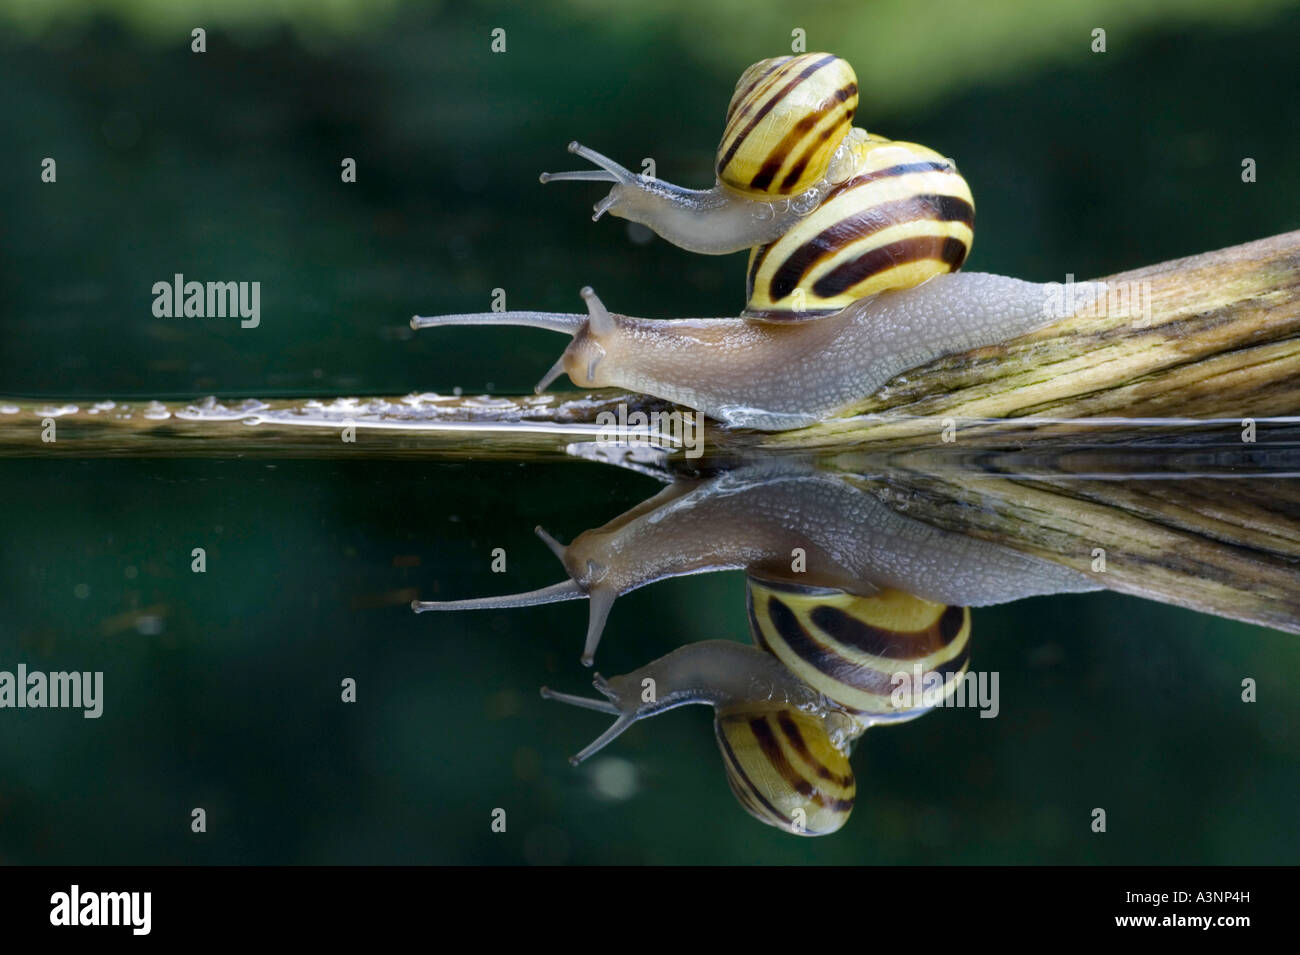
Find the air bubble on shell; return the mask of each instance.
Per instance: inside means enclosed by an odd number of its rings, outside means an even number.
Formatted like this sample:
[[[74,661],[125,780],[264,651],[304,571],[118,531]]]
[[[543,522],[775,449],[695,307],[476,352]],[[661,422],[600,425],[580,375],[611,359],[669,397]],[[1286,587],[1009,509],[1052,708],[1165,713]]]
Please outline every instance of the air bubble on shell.
[[[846,181],[853,172],[854,164],[854,144],[866,139],[866,132],[855,126],[834,153],[828,166],[825,181],[836,184]]]
[[[817,209],[822,197],[822,189],[816,186],[790,201],[790,207],[795,214],[802,217],[811,213]]]

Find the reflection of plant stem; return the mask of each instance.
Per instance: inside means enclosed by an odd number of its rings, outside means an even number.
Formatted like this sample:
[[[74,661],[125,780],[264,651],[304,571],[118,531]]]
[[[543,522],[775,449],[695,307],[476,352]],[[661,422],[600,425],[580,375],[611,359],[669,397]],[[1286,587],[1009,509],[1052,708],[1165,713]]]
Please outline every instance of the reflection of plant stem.
[[[1032,427],[1002,419],[1037,416],[1061,419],[1136,417],[1153,418],[1259,418],[1300,413],[1300,231],[1215,252],[1160,264],[1105,279],[1141,291],[1143,314],[1077,314],[1012,342],[935,360],[892,380],[858,411],[871,417],[831,420],[810,428],[775,434],[732,432],[719,425],[705,428],[706,447],[719,454],[754,449],[833,452],[852,448],[930,446],[945,439],[968,448],[1034,442],[1097,429],[1070,422]],[[88,401],[0,399],[0,456],[127,456],[252,454],[279,457],[460,455],[529,458],[562,453],[568,444],[594,439],[596,415],[625,401],[647,409],[668,407],[652,399],[609,392],[517,398],[297,399],[212,403],[130,401],[99,411]],[[43,419],[56,419],[55,441],[42,441]],[[340,432],[347,421],[356,423],[356,441],[341,441]],[[1123,439],[1122,429],[1110,429],[1110,442]]]
[[[1221,480],[1208,476],[1181,478],[1175,468],[1157,480],[1076,479],[1058,466],[1078,460],[1069,454],[1052,467],[1012,479],[998,475],[996,454],[982,460],[985,469],[930,468],[925,458],[905,464],[894,457],[895,467],[851,482],[922,522],[1026,552],[1093,575],[1109,589],[1300,634],[1300,482],[1262,479]],[[1100,460],[1113,452],[1090,452]]]

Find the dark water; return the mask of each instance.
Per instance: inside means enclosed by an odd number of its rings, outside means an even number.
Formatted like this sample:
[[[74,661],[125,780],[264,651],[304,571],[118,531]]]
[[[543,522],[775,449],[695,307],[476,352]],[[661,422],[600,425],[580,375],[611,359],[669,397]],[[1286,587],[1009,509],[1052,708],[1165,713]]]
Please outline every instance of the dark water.
[[[538,521],[564,541],[657,490],[651,479],[588,465],[167,461],[3,461],[0,472],[13,502],[2,553],[10,608],[3,626],[6,657],[34,668],[104,670],[104,716],[87,721],[74,711],[5,711],[4,835],[10,861],[311,862],[832,860],[994,862],[1287,862],[1296,842],[1289,808],[1298,780],[1295,636],[1111,593],[1045,597],[974,611],[972,667],[1001,673],[1001,715],[985,721],[973,710],[941,710],[907,725],[871,730],[857,748],[858,808],[844,831],[806,843],[750,822],[727,792],[705,707],[685,708],[633,729],[603,755],[575,771],[564,760],[604,728],[606,718],[541,701],[540,684],[583,693],[590,673],[578,665],[586,604],[464,614],[411,614],[408,600],[489,594],[553,583],[560,569],[530,531]],[[619,599],[598,658],[602,673],[624,673],[693,639],[745,637],[742,578],[736,573],[665,581]],[[593,788],[607,775],[634,792],[615,800]],[[208,835],[187,831],[192,807],[208,808]],[[1260,703],[1240,702],[1242,678],[1258,680]],[[1090,812],[1107,808],[1109,833],[1089,832]],[[194,546],[207,549],[207,574],[189,572]],[[357,680],[358,703],[340,703],[342,678]],[[508,574],[489,571],[494,547],[506,549]],[[490,813],[507,809],[508,833],[490,832]]]
[[[539,523],[565,542],[657,491],[653,478],[588,463],[48,459],[0,460],[6,510],[0,544],[0,668],[103,670],[106,702],[98,721],[71,711],[0,710],[0,860],[11,862],[395,862],[1284,863],[1296,859],[1300,656],[1294,635],[1110,592],[1038,598],[975,610],[972,667],[1001,672],[1003,702],[998,720],[955,709],[869,733],[854,754],[859,803],[847,828],[827,839],[800,841],[751,822],[727,790],[706,709],[688,707],[636,728],[577,771],[564,760],[604,727],[604,717],[541,701],[539,685],[582,693],[591,675],[577,663],[587,608],[575,603],[495,613],[413,615],[410,599],[496,594],[554,583],[559,568],[531,531]],[[596,188],[537,185],[537,171],[566,166],[563,144],[577,135],[618,156],[656,155],[663,177],[703,185],[731,82],[747,61],[782,51],[756,42],[751,56],[708,62],[669,33],[629,31],[558,8],[512,20],[513,52],[494,61],[483,39],[496,13],[400,11],[368,30],[311,45],[278,26],[232,44],[216,29],[205,61],[103,18],[44,42],[0,32],[0,136],[11,172],[0,180],[0,394],[43,396],[397,394],[420,388],[524,392],[555,357],[554,337],[536,331],[469,331],[410,337],[409,314],[487,308],[492,288],[505,288],[512,306],[574,310],[580,285],[593,283],[613,308],[656,316],[735,313],[741,305],[741,258],[693,258],[658,241],[635,245],[620,221],[586,221]],[[1068,58],[984,81],[978,74],[907,110],[871,101],[875,128],[955,155],[980,204],[973,268],[1044,280],[1101,274],[1275,234],[1300,222],[1294,53],[1300,22],[1294,11],[1252,23],[1151,28],[1099,60]],[[664,581],[619,600],[600,652],[600,671],[620,674],[691,640],[746,637],[743,577],[737,572]],[[154,320],[150,287],[175,274],[263,282],[261,327]],[[42,187],[35,173],[43,155],[59,157],[59,183]],[[339,157],[359,157],[357,185],[338,182]],[[1259,160],[1259,182],[1240,182],[1242,156]],[[207,809],[208,833],[190,833],[192,808]],[[190,573],[192,548],[206,548],[207,573]],[[1108,832],[1089,830],[1094,807],[1107,809]],[[357,703],[340,702],[342,679],[357,680]],[[492,549],[506,549],[507,574],[491,573]],[[1258,703],[1240,701],[1244,678],[1258,681]],[[495,808],[507,810],[507,833],[490,831]],[[865,41],[849,39],[848,58],[867,57]]]

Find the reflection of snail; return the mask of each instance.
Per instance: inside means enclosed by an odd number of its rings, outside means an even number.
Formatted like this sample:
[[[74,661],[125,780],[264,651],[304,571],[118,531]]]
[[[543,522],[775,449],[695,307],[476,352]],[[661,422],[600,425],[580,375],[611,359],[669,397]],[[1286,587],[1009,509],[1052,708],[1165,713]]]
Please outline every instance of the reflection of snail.
[[[914,665],[926,673],[961,675],[969,663],[970,610],[933,603],[891,589],[867,598],[750,576],[747,588],[751,632],[757,649],[726,641],[705,641],[685,646],[631,673],[607,680],[596,674],[594,685],[606,699],[589,699],[542,689],[545,697],[611,714],[617,719],[608,730],[571,760],[575,765],[600,750],[635,722],[691,702],[715,707],[715,731],[732,791],[745,810],[764,823],[811,836],[839,830],[852,810],[856,787],[848,756],[851,744],[873,724],[916,718],[930,707],[918,701],[900,709],[891,699],[899,672],[909,677]],[[955,691],[956,682],[946,681],[945,691]]]
[[[771,430],[799,427],[848,412],[896,374],[936,357],[1017,337],[1053,320],[1054,288],[983,274],[949,275],[962,265],[973,239],[974,203],[969,189],[951,161],[920,145],[892,142],[851,126],[857,99],[856,79],[847,62],[825,53],[763,60],[744,72],[733,97],[717,159],[718,184],[708,191],[687,190],[651,177],[641,176],[574,142],[569,149],[599,166],[598,170],[543,175],[543,181],[566,179],[612,182],[613,189],[597,208],[644,224],[684,249],[712,254],[750,249],[746,308],[739,318],[648,320],[609,313],[590,289],[583,289],[588,315],[509,312],[414,318],[414,328],[459,324],[514,324],[565,332],[575,339],[538,386],[539,391],[564,372],[580,387],[618,386],[675,401],[733,425]],[[1075,286],[1080,307],[1091,300],[1092,286]]]
[[[915,718],[956,690],[946,676],[964,673],[969,659],[970,605],[997,603],[1038,594],[1096,589],[1087,575],[1011,550],[921,524],[886,507],[851,474],[818,469],[806,461],[790,459],[741,467],[704,479],[677,482],[600,528],[586,531],[566,547],[538,529],[572,579],[530,593],[470,600],[415,603],[415,610],[498,609],[590,597],[591,609],[583,660],[590,665],[615,597],[666,577],[745,568],[752,647],[722,640],[689,644],[630,674],[594,681],[604,700],[543,691],[547,697],[615,716],[614,725],[573,759],[576,763],[598,751],[635,722],[691,702],[714,706],[716,732],[730,783],[743,808],[764,822],[809,835],[833,831],[843,824],[852,806],[855,785],[848,759],[849,747],[869,726]],[[911,678],[917,671],[944,683],[900,703],[892,697],[899,673]]]
[[[853,475],[820,471],[797,459],[742,467],[707,479],[678,482],[601,527],[586,531],[565,547],[539,528],[539,533],[563,564],[570,580],[535,591],[513,595],[440,602],[415,602],[415,610],[502,609],[589,598],[592,606],[582,661],[590,666],[614,599],[650,583],[670,577],[740,568],[767,581],[782,580],[829,594],[871,596],[885,590],[900,590],[937,603],[959,606],[991,605],[1036,595],[1097,589],[1097,585],[1082,573],[1004,547],[935,528],[898,513],[855,484]]]

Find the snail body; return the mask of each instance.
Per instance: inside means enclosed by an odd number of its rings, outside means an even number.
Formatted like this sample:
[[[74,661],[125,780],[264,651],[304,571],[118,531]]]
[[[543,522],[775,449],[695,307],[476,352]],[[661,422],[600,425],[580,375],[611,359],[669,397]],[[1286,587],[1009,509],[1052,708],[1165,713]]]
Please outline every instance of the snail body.
[[[938,275],[917,288],[882,292],[812,321],[778,322],[743,317],[656,320],[609,313],[591,289],[582,290],[590,314],[505,312],[414,318],[415,328],[462,324],[530,326],[568,333],[574,339],[537,387],[539,393],[564,372],[580,388],[619,387],[676,402],[732,426],[776,432],[805,426],[847,414],[896,375],[932,359],[1018,337],[1062,317],[1052,309],[1063,298],[1061,284],[1035,284],[989,273]],[[1072,302],[1085,307],[1102,286],[1092,283],[1073,284]]]
[[[542,175],[544,181],[564,179],[615,183],[598,209],[641,222],[684,249],[711,254],[749,249],[745,310],[737,317],[655,320],[610,313],[590,288],[583,289],[587,315],[523,311],[412,318],[414,329],[466,324],[533,326],[569,334],[574,339],[535,389],[540,392],[563,373],[581,388],[616,386],[673,401],[733,426],[778,432],[849,414],[894,375],[934,358],[1015,338],[1060,318],[1061,286],[1034,284],[994,275],[957,273],[973,242],[974,197],[951,161],[921,145],[891,141],[851,125],[857,102],[856,78],[846,62],[827,53],[764,60],[746,70],[732,98],[717,161],[718,183],[709,191],[687,190],[628,170],[575,142],[569,149],[599,166],[597,170]],[[1074,284],[1070,301],[1084,308],[1103,286]]]

